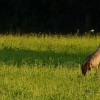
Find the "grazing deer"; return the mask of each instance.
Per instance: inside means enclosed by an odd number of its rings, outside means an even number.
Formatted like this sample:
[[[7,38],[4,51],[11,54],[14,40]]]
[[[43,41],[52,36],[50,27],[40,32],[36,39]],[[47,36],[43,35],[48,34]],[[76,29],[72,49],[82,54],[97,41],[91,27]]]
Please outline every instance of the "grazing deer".
[[[98,66],[100,62],[100,43],[96,51],[87,57],[86,59],[83,63],[81,69],[82,69],[82,73],[85,77],[87,71],[90,70],[92,69],[90,68],[96,68],[96,74],[98,70]]]

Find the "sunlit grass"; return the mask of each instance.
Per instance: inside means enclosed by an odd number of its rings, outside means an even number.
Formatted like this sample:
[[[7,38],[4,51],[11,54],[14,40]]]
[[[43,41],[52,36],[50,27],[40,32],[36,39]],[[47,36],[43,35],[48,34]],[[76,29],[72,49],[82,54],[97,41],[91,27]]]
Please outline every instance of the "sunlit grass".
[[[59,65],[57,68],[49,68],[48,66],[44,67],[33,66],[23,65],[19,68],[15,66],[9,66],[2,64],[2,66],[0,66],[0,80],[1,78],[0,87],[1,85],[0,92],[1,100],[11,100],[15,99],[26,100],[34,99],[37,100],[41,100],[39,99],[46,100],[51,99],[64,100],[68,99],[72,100],[83,99],[81,100],[88,99],[99,98],[100,96],[100,89],[99,91],[100,86],[99,83],[100,79],[99,75],[98,77],[93,74],[93,76],[87,76],[85,77],[81,75],[80,69],[75,66],[73,67],[75,68],[67,68],[67,65],[65,68],[61,68]]]
[[[66,37],[61,35],[60,37],[56,35],[52,36],[50,36],[46,35],[44,38],[44,35],[40,36],[13,36],[10,35],[6,36],[0,36],[0,99],[3,100],[68,100],[98,100],[100,96],[100,89],[99,91],[100,86],[99,83],[100,79],[100,75],[96,76],[95,74],[95,70],[92,71],[92,76],[90,76],[90,72],[89,74],[88,72],[85,78],[81,73],[81,64],[84,60],[86,56],[95,50],[100,42],[100,36],[94,37],[84,36],[80,37],[76,36],[66,36]],[[98,75],[100,72],[99,70]]]

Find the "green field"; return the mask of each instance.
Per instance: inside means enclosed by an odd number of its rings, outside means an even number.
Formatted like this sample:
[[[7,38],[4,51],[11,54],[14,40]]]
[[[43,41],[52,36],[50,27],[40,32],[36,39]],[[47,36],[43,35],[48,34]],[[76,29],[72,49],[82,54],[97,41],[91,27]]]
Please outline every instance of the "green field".
[[[100,69],[98,72],[98,76],[95,75],[95,71],[93,68],[92,73],[92,75],[88,72],[85,77],[82,75],[81,70],[81,65],[84,60],[90,53],[94,52],[100,42],[100,36],[95,37],[91,36],[83,36],[81,37],[68,35],[68,36],[47,35],[35,36],[37,35],[29,36],[15,36],[10,35],[6,36],[0,36],[0,100],[99,100],[100,98]]]

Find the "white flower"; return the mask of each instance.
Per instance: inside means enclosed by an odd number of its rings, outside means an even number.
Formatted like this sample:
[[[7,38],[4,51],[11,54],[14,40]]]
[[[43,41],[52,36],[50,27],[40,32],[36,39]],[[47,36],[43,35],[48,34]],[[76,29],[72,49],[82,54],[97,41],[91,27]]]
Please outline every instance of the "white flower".
[[[90,32],[94,32],[94,29],[91,29]]]

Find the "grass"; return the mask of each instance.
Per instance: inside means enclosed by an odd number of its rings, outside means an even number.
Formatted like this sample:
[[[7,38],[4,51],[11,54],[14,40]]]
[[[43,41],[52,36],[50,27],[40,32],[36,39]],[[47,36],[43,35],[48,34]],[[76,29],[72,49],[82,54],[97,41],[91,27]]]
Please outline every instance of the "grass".
[[[97,47],[100,42],[100,36],[95,37],[85,36],[81,37],[75,36],[51,36],[46,35],[45,38],[43,34],[43,36],[15,36],[10,35],[6,36],[0,36],[0,96],[0,100],[68,100],[99,100],[100,94],[100,89],[99,91],[100,86],[99,83],[100,79],[100,75],[96,76],[95,74],[95,70],[92,71],[92,76],[89,75],[89,71],[87,74],[85,78],[81,73],[81,64],[84,60],[86,56],[93,52]]]

